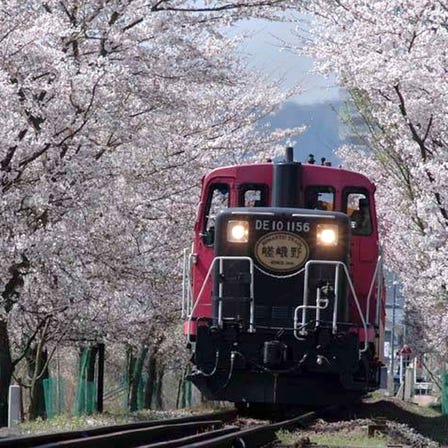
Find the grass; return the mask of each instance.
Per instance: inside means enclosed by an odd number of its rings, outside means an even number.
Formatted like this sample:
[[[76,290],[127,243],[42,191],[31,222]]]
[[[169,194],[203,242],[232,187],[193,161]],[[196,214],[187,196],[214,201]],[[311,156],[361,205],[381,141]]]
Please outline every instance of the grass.
[[[97,426],[125,423],[129,420],[128,416],[117,414],[98,414],[75,416],[67,414],[61,414],[52,418],[44,420],[41,418],[37,418],[36,420],[24,422],[19,425],[19,429],[21,433],[28,433],[32,434],[39,433],[61,431],[68,431]]]
[[[315,434],[304,431],[297,432],[279,431],[277,434],[278,439],[283,443],[293,445],[306,436],[312,444],[323,445],[337,447],[350,447],[381,448],[387,447],[388,442],[390,442],[386,436],[382,434],[376,434],[375,437],[370,438],[366,435],[358,433],[341,433],[319,434]]]
[[[93,427],[128,423],[137,421],[154,420],[159,420],[180,417],[184,415],[189,415],[193,412],[198,413],[206,413],[207,409],[195,409],[181,410],[171,412],[167,411],[162,411],[144,410],[131,413],[119,412],[76,416],[68,414],[61,414],[49,419],[44,420],[40,418],[19,424],[18,430],[21,435],[44,433],[67,431],[82,429]],[[207,412],[211,412],[209,408]]]
[[[387,437],[383,435],[376,435],[375,437],[369,438],[367,436],[345,435],[318,435],[310,437],[311,442],[315,443],[329,446],[348,447],[367,447],[371,448],[375,447],[386,447],[388,443]]]

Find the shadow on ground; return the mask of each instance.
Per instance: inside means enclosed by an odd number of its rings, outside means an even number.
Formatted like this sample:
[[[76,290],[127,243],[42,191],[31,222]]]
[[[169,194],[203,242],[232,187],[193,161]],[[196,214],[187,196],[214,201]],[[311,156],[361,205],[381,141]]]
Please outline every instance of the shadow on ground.
[[[351,417],[360,418],[365,418],[384,417],[388,420],[405,424],[413,428],[419,433],[424,436],[435,441],[444,446],[448,445],[448,416],[442,416],[440,410],[436,413],[436,409],[422,408],[416,405],[406,403],[393,399],[386,399],[373,402],[365,402],[353,411]]]

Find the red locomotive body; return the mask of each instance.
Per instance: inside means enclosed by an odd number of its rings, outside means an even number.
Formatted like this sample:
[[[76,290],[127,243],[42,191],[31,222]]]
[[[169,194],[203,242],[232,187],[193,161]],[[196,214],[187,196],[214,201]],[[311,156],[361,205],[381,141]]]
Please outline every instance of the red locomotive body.
[[[257,402],[303,404],[329,403],[342,399],[342,391],[360,393],[379,386],[384,324],[384,305],[373,185],[364,175],[334,167],[293,162],[290,151],[284,162],[234,166],[216,169],[204,177],[194,236],[193,248],[187,262],[184,299],[185,323],[184,328],[196,368],[191,379],[208,398],[244,403]]]

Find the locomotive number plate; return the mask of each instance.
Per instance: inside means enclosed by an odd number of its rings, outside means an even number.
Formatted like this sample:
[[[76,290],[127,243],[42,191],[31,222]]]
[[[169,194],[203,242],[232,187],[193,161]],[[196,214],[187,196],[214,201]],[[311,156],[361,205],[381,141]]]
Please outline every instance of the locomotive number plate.
[[[255,245],[255,256],[258,261],[263,267],[268,269],[277,273],[290,273],[300,268],[307,260],[309,253],[309,248],[307,243],[299,236],[293,233],[287,232],[274,232],[260,238]]]

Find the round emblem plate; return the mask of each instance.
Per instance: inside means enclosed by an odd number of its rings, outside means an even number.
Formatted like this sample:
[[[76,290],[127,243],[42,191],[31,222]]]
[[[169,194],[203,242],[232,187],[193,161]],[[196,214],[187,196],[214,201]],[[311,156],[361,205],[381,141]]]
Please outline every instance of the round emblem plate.
[[[257,242],[255,246],[255,256],[261,266],[277,273],[290,273],[300,268],[305,263],[308,258],[309,252],[308,244],[300,237],[294,233],[286,232],[274,232],[261,237]]]

